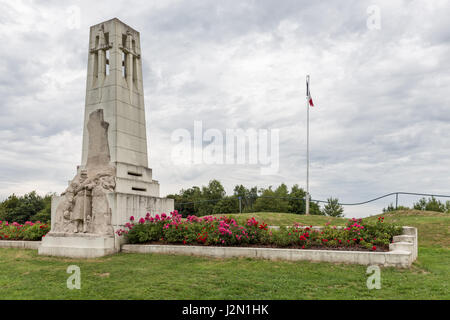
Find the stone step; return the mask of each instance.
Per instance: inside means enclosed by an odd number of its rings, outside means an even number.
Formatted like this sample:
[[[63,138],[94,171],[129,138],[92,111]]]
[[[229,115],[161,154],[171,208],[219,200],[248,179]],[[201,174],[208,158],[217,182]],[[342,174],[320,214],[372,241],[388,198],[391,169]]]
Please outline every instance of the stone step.
[[[403,235],[408,235],[417,236],[417,229],[413,227],[405,226],[403,228]]]
[[[413,243],[405,242],[394,242],[389,245],[389,251],[407,251],[413,253],[414,247]]]
[[[415,237],[411,235],[398,235],[393,237],[393,241],[394,243],[403,242],[414,243],[414,241]]]

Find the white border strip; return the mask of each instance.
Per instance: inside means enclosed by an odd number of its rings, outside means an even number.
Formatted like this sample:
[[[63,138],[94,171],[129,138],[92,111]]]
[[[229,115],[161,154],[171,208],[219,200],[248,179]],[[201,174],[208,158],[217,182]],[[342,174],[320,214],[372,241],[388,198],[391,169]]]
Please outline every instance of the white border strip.
[[[34,241],[14,240],[0,240],[0,248],[13,248],[28,249],[32,249],[36,250],[40,247],[41,243],[41,241]]]

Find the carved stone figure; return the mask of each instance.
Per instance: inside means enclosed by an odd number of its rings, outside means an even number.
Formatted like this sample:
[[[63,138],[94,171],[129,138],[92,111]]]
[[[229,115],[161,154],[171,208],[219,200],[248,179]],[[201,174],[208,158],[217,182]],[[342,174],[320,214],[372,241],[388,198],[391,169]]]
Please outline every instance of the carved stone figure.
[[[76,233],[91,233],[105,235],[113,235],[113,228],[111,224],[111,209],[108,202],[107,194],[115,191],[115,184],[116,168],[110,164],[110,159],[108,139],[108,123],[103,120],[103,109],[98,109],[90,114],[87,126],[89,134],[89,150],[86,168],[81,170],[73,179],[64,193],[62,193],[63,199],[58,206],[56,210],[56,222],[53,232]]]
[[[113,191],[115,187],[115,178],[106,171],[97,174],[94,185],[92,191],[92,216],[91,229],[100,234],[105,235],[113,233],[113,228],[111,224],[111,209],[108,202],[107,195],[108,193]]]

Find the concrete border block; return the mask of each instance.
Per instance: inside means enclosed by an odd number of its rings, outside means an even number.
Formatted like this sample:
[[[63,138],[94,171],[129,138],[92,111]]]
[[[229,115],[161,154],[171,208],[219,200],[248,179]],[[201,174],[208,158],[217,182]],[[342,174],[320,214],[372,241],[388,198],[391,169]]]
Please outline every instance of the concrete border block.
[[[392,251],[404,251],[408,252],[413,253],[414,249],[414,247],[413,243],[407,242],[394,242],[390,244],[389,245],[389,250]]]
[[[129,253],[153,253],[183,255],[202,256],[218,258],[231,258],[236,257],[257,258],[271,260],[298,261],[328,262],[367,265],[375,265],[399,267],[409,267],[412,262],[412,256],[411,252],[405,251],[376,252],[354,251],[328,250],[290,249],[239,247],[188,246],[176,245],[138,245],[126,244],[122,246],[122,252]]]
[[[408,235],[413,237],[413,261],[415,261],[417,259],[418,255],[418,229],[414,227],[404,226],[403,227],[403,234],[401,235]],[[395,244],[395,240],[394,238],[394,242]]]
[[[389,247],[391,251],[387,252],[353,251],[335,250],[288,249],[278,248],[233,247],[198,246],[174,245],[158,245],[122,244],[122,251],[128,253],[158,253],[202,256],[220,258],[245,257],[250,258],[256,258],[272,260],[297,261],[308,261],[321,262],[342,263],[366,265],[379,265],[389,267],[396,267],[405,268],[409,267],[416,258],[415,251],[417,240],[417,228],[406,227],[406,233],[394,239],[401,240],[407,240],[392,243]]]
[[[0,248],[12,248],[27,249],[31,249],[36,250],[40,247],[41,243],[41,241],[35,241],[15,240],[0,240]]]

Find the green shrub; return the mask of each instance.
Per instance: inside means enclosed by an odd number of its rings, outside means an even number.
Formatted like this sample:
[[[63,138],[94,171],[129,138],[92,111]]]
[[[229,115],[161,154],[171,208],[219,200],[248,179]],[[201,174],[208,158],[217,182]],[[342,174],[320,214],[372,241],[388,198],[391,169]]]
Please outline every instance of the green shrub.
[[[323,214],[327,216],[338,217],[342,217],[344,213],[344,209],[343,209],[342,205],[339,204],[339,200],[336,198],[328,198],[327,200],[327,204],[325,205],[323,210]]]
[[[0,220],[1,220],[23,224],[27,221],[43,221],[47,222],[50,220],[51,198],[51,194],[42,197],[34,191],[19,197],[13,194],[7,198],[7,199],[0,203]]]
[[[414,209],[419,210],[434,211],[441,212],[445,212],[447,208],[446,209],[446,204],[443,203],[432,196],[432,197],[428,199],[424,198],[420,199],[417,203],[414,203]]]

